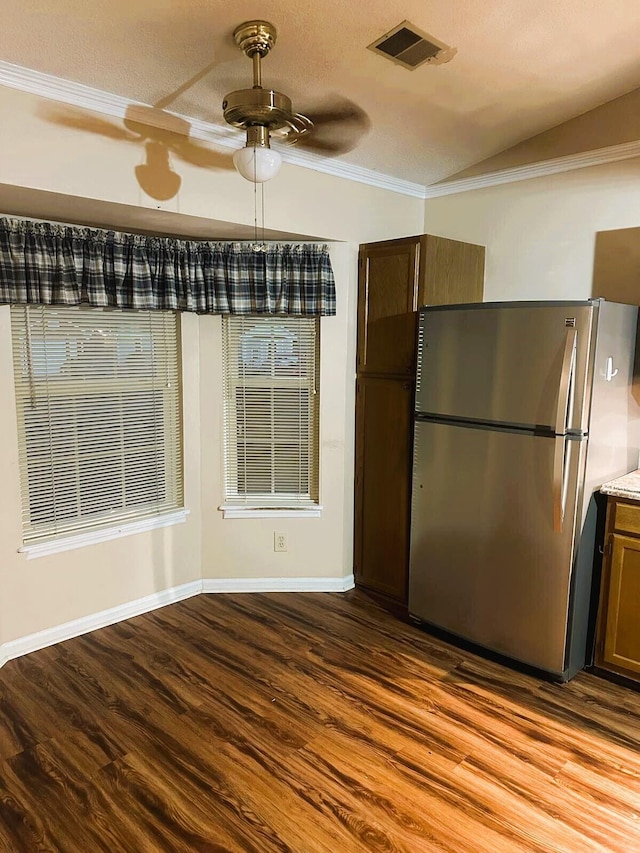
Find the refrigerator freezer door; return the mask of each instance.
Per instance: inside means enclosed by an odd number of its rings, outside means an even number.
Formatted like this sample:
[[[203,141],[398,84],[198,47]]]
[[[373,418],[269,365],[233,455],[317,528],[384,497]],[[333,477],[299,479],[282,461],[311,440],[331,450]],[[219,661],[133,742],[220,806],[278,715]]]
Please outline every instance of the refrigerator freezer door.
[[[441,417],[541,428],[552,431],[586,432],[588,417],[588,379],[594,306],[588,303],[560,305],[515,305],[505,302],[505,307],[485,306],[444,309],[422,309],[420,316],[417,399],[415,411]],[[573,407],[569,422],[565,424],[566,406],[566,386],[564,382],[569,367],[573,375]],[[567,347],[575,337],[575,354]],[[563,429],[557,429],[559,420]]]
[[[562,677],[565,661],[578,485],[584,464],[586,441],[469,427],[418,420],[415,430],[415,443],[410,560],[409,609],[413,615],[482,646]],[[560,530],[553,529],[558,520],[554,504],[554,460],[558,441],[566,448],[563,475],[563,510]]]

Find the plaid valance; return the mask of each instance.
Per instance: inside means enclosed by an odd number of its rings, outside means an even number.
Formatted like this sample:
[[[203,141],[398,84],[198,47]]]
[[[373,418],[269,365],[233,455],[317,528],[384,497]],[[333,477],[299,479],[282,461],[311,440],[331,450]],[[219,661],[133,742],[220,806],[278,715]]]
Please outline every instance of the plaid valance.
[[[336,311],[335,284],[327,246],[313,244],[249,243],[181,240],[14,219],[0,218],[0,303],[70,305],[85,303],[93,306],[157,310],[174,310],[216,314],[255,314],[334,315]]]

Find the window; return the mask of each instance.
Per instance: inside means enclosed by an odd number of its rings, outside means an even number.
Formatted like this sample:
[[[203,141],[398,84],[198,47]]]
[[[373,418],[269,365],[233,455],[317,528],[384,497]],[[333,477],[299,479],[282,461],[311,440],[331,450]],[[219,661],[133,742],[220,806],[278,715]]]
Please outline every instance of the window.
[[[319,419],[318,370],[318,319],[305,317],[247,316],[224,316],[223,323],[224,392],[225,509],[235,506],[270,509],[291,509],[318,508],[318,441]]]
[[[183,505],[182,451],[177,316],[168,312],[141,312],[78,307],[12,306],[11,315],[19,445],[23,537],[25,545],[174,511]]]

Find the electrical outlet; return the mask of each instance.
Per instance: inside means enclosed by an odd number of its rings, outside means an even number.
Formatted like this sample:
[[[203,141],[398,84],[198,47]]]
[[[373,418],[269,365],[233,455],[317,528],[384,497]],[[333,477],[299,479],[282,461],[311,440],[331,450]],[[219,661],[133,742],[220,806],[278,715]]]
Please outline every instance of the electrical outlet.
[[[274,552],[287,552],[287,544],[286,535],[282,533],[274,532]]]

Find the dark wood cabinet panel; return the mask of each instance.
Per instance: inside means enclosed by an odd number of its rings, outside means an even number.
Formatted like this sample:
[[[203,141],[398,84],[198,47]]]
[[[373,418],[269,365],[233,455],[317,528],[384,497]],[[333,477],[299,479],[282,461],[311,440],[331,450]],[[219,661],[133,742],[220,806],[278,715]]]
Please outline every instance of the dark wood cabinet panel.
[[[406,602],[408,577],[409,530],[413,411],[415,375],[417,315],[419,305],[482,301],[484,273],[484,248],[430,235],[412,237],[361,246],[358,306],[358,378],[356,406],[356,466],[355,565],[358,584],[401,602]]]
[[[356,579],[361,585],[403,601],[406,595],[410,503],[410,483],[407,473],[411,464],[411,419],[414,385],[411,381],[399,382],[393,379],[360,378],[357,388],[356,431],[356,490],[357,494],[356,515]]]
[[[361,252],[360,264],[358,334],[358,372],[404,375],[413,375],[415,368],[415,317],[418,276],[417,262],[419,255],[419,239],[414,238],[390,246],[386,244]]]

